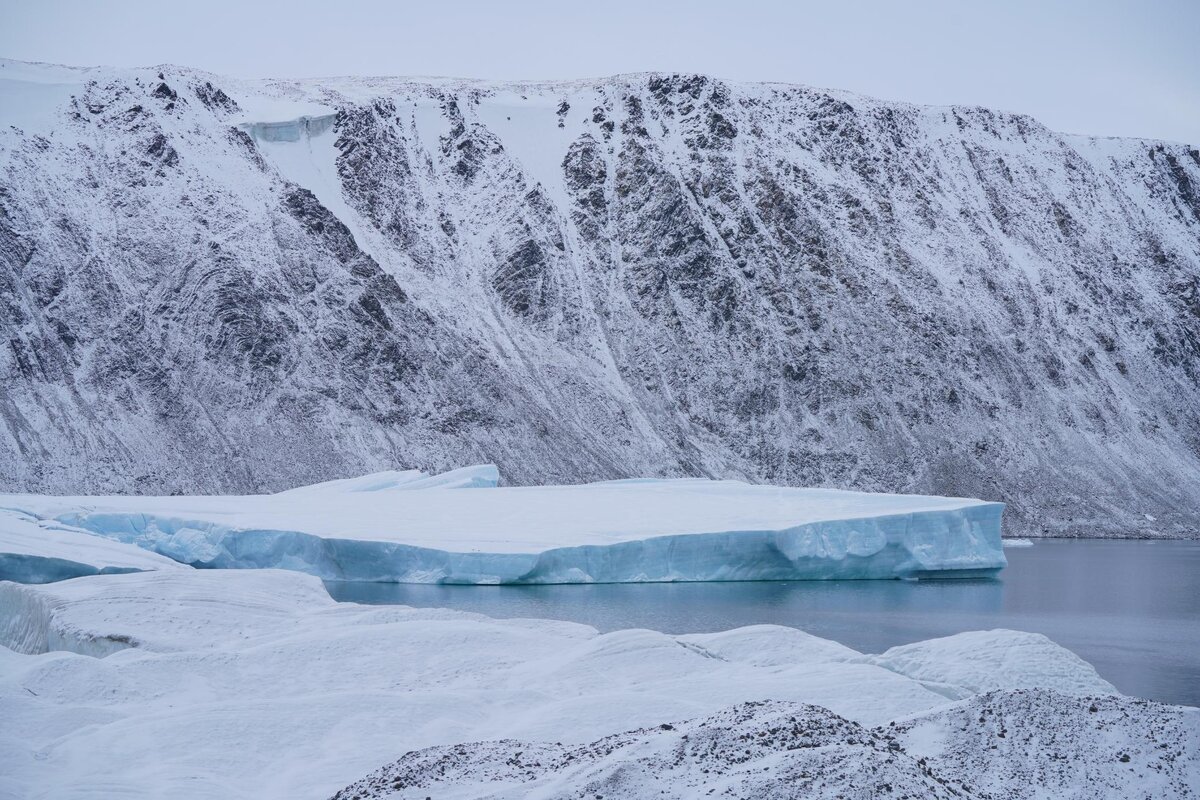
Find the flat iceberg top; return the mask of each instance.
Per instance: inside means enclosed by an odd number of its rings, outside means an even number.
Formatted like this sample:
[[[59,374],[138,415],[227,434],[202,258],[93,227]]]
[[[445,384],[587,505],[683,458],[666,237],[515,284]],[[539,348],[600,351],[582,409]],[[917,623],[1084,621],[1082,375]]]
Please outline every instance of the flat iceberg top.
[[[602,546],[663,536],[691,534],[782,531],[809,524],[948,511],[999,504],[973,499],[782,487],[703,479],[627,480],[563,486],[496,487],[495,467],[480,465],[431,477],[419,472],[393,472],[303,487],[274,495],[234,496],[122,496],[60,497],[0,494],[0,507],[16,508],[44,517],[108,514],[137,514],[216,524],[235,529],[303,532],[321,537],[386,542],[457,552],[532,554],[559,547]]]

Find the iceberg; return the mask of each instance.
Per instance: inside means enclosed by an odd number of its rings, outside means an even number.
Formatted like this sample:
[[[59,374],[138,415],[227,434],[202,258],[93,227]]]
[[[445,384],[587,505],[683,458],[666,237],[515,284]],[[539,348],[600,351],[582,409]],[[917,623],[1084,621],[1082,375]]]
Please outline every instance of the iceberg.
[[[416,471],[393,471],[295,489],[272,495],[165,497],[59,497],[0,494],[0,506],[142,548],[200,568],[284,568],[336,580],[484,584],[989,577],[1006,565],[1001,539],[1002,504],[972,499],[783,487],[701,479],[641,479],[558,486],[501,487],[495,466],[479,465],[432,476]]]

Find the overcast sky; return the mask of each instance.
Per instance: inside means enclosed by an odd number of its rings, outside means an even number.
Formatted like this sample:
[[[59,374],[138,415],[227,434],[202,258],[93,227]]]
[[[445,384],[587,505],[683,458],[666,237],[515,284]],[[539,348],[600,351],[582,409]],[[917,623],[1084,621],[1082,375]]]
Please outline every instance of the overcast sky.
[[[1030,113],[1058,131],[1163,138],[1200,144],[1200,0],[997,0],[991,3],[943,0],[768,2],[761,0],[658,2],[651,0],[522,0],[518,2],[337,0],[260,3],[249,0],[164,1],[0,0],[0,57],[81,65],[143,66],[171,62],[238,76],[310,77],[332,75],[446,75],[494,78],[576,78],[647,70],[698,71],[729,79],[782,81],[846,89],[885,98],[935,104],[962,103]]]

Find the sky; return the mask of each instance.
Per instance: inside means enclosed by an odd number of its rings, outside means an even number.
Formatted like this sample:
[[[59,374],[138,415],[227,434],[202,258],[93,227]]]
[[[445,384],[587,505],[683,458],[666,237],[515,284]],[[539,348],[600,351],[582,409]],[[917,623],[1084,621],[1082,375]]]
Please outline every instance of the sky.
[[[108,0],[0,0],[0,57],[76,65],[144,66],[173,63],[241,77],[313,77],[337,75],[442,75],[499,79],[596,77],[638,71],[700,72],[731,80],[792,82],[923,104],[967,104],[1029,114],[1061,132],[1168,139],[1200,145],[1200,0],[956,0],[825,0],[821,2],[749,0],[658,2],[651,0],[516,0],[512,2],[333,0],[274,3],[245,0]]]

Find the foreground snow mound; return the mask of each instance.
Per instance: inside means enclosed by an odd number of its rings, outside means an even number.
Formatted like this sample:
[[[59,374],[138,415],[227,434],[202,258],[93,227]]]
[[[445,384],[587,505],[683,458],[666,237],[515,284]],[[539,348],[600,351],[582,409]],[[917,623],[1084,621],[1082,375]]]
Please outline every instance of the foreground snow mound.
[[[1000,537],[1002,504],[970,499],[790,488],[696,479],[616,481],[573,486],[499,487],[495,466],[481,465],[430,477],[418,472],[389,472],[315,485],[277,494],[235,497],[90,497],[0,496],[0,503],[43,519],[56,520],[199,567],[294,569],[329,579],[435,583],[538,583],[952,577],[992,575],[1006,564]]]
[[[611,736],[580,746],[508,740],[431,748],[413,753],[338,792],[332,800],[374,800],[419,796],[466,799],[621,797],[692,798],[712,795],[761,799],[921,797],[936,798],[1190,798],[1200,787],[1200,711],[1119,697],[1075,698],[1047,690],[994,692],[902,723],[868,729],[817,706],[780,702],[747,702],[702,719],[660,725]]]
[[[238,574],[219,571],[200,573],[176,565],[185,575],[167,571],[141,574],[117,581],[67,580],[45,588],[0,582],[0,644],[20,653],[37,654],[60,650],[99,657],[126,648],[145,648],[159,653],[217,646],[229,638],[240,639],[287,631],[296,620],[299,609],[327,608],[336,605],[317,579],[282,571],[258,571],[252,584],[238,578]]]
[[[712,715],[730,706],[766,698],[821,708],[859,726],[874,727],[946,707],[970,688],[934,683],[873,663],[871,656],[786,627],[756,626],[713,634],[672,636],[643,629],[601,634],[588,626],[545,620],[499,620],[450,610],[363,606],[332,602],[316,578],[288,571],[175,570],[80,578],[41,586],[0,584],[0,796],[69,798],[122,797],[288,798],[326,796],[404,753],[463,742],[508,739],[578,746],[627,730]],[[1076,663],[1064,648],[1024,648],[1019,633],[996,631],[983,634],[978,667],[1019,685],[1024,673],[1052,676],[1067,672],[1050,662]],[[916,776],[881,761],[877,751],[845,750],[846,772],[864,780],[875,770],[900,786]]]
[[[0,581],[40,584],[89,575],[110,574],[159,569],[183,569],[182,565],[166,557],[129,544],[108,540],[54,521],[40,521],[28,515],[0,508]]]
[[[413,753],[338,792],[332,800],[372,800],[419,796],[489,799],[615,797],[695,798],[710,795],[782,800],[786,798],[903,797],[949,798],[962,796],[911,758],[888,749],[886,739],[823,708],[804,704],[751,702],[730,708],[709,717],[675,724],[668,723],[611,736],[578,747],[511,740],[440,747]]]
[[[1001,688],[1045,687],[1076,695],[1116,692],[1115,687],[1100,677],[1092,666],[1041,634],[1017,631],[994,630],[990,631],[972,631],[891,648],[881,655],[869,657],[870,662],[920,681],[927,687],[956,699]]]

